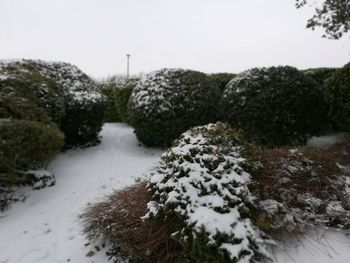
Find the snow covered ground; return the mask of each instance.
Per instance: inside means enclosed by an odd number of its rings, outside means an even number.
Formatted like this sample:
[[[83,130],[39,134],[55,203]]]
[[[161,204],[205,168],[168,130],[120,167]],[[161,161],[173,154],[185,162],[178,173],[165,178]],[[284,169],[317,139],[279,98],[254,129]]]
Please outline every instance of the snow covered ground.
[[[59,154],[51,164],[48,169],[56,175],[57,184],[53,187],[31,192],[24,203],[17,203],[4,213],[0,213],[0,263],[58,263],[62,262],[85,263],[105,263],[109,261],[102,251],[91,257],[86,256],[91,250],[91,246],[84,246],[87,242],[81,233],[78,217],[88,202],[93,202],[116,189],[122,188],[133,183],[135,179],[150,171],[157,163],[162,151],[157,149],[147,149],[139,146],[131,128],[123,124],[106,124],[102,132],[102,145],[84,150],[74,150]],[[300,263],[350,263],[350,238],[339,232],[318,230],[310,232],[306,237],[299,239],[292,238],[279,243],[273,250],[276,257],[274,262],[283,263],[295,262]]]
[[[106,124],[102,132],[103,139],[101,145],[83,150],[73,150],[58,155],[51,164],[48,169],[56,175],[56,186],[32,192],[24,203],[16,203],[6,212],[0,215],[0,263],[54,263],[62,262],[85,263],[101,263],[108,262],[102,251],[91,258],[85,256],[92,248],[88,246],[84,246],[87,242],[81,234],[81,228],[79,224],[78,217],[87,203],[95,201],[116,189],[132,184],[134,180],[150,170],[158,162],[162,150],[150,150],[139,146],[131,128],[123,124]]]

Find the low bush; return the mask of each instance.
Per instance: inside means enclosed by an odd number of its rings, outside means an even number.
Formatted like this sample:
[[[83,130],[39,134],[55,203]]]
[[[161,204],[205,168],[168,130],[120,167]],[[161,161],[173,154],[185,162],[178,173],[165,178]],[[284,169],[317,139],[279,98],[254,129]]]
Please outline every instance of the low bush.
[[[304,144],[310,136],[320,131],[325,117],[325,108],[324,95],[321,87],[311,78],[300,72],[296,68],[285,66],[280,67],[262,68],[255,68],[241,73],[228,84],[224,92],[222,100],[222,118],[228,121],[232,126],[244,129],[247,137],[257,142],[271,146],[284,145],[293,145]]]
[[[135,263],[153,262],[166,263],[183,262],[179,256],[181,249],[180,244],[171,237],[171,234],[176,231],[176,223],[173,219],[158,220],[152,219],[145,221],[140,218],[147,213],[147,204],[152,198],[151,193],[147,190],[145,182],[141,182],[117,192],[108,197],[106,201],[101,202],[89,205],[85,211],[81,216],[85,234],[89,240],[98,241],[97,246],[107,246],[109,255],[118,261],[119,257],[125,258]]]
[[[209,77],[203,73],[189,70],[173,69],[162,69],[143,76],[131,93],[128,105],[128,114],[130,123],[135,129],[136,137],[147,146],[166,146],[170,145],[172,141],[189,128],[194,126],[206,124],[213,121],[216,115],[220,95],[220,91]]]
[[[33,178],[26,173],[29,170],[36,169],[45,166],[51,159],[61,148],[64,142],[64,136],[55,124],[47,124],[33,121],[21,120],[0,119],[0,184],[24,184],[32,182]]]
[[[333,73],[326,81],[325,84],[326,100],[328,105],[330,109],[329,116],[332,122],[336,129],[348,132],[350,132],[350,62],[347,65]]]
[[[218,123],[191,129],[183,134],[167,152],[163,154],[161,162],[156,171],[152,174],[148,185],[141,183],[118,192],[111,196],[107,201],[90,206],[82,216],[86,235],[91,239],[101,241],[111,248],[110,253],[115,256],[122,255],[132,262],[257,262],[261,259],[269,256],[265,249],[263,233],[254,226],[249,218],[252,198],[247,186],[250,180],[250,175],[244,171],[246,160],[240,155],[246,150],[240,133],[224,124]]]
[[[307,147],[292,150],[281,148],[272,149],[256,148],[252,156],[257,157],[259,165],[252,169],[253,182],[250,186],[250,190],[257,198],[256,206],[258,211],[255,217],[255,222],[258,226],[266,231],[280,232],[303,232],[305,227],[318,225],[350,229],[350,198],[347,192],[347,176],[349,176],[350,154],[350,141],[348,137],[343,140],[329,147],[320,149]]]

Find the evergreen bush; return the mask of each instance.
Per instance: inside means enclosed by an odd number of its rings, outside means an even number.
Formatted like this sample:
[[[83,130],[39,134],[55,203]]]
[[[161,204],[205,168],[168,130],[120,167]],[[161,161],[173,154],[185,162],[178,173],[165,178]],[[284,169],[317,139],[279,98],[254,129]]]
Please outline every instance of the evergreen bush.
[[[66,146],[78,146],[95,143],[99,140],[98,135],[102,127],[106,105],[106,99],[98,90],[97,84],[90,78],[76,67],[68,63],[56,62],[46,62],[38,60],[20,60],[16,61],[4,61],[0,62],[0,85],[4,92],[0,102],[5,106],[0,109],[1,114],[6,117],[35,120],[41,121],[42,117],[35,118],[35,114],[31,117],[26,116],[26,113],[21,113],[20,107],[15,106],[19,103],[25,104],[27,108],[34,109],[36,104],[39,108],[46,110],[50,120],[58,124],[60,128],[65,134]],[[11,107],[17,109],[13,114],[11,111]]]
[[[242,156],[245,151],[245,143],[240,133],[233,129],[227,124],[218,123],[194,128],[182,134],[169,150],[163,154],[160,165],[152,175],[148,187],[153,194],[154,201],[148,202],[148,212],[143,219],[162,217],[177,218],[184,223],[173,236],[183,245],[185,255],[192,262],[259,262],[262,258],[269,257],[265,247],[262,233],[255,227],[249,218],[251,214],[249,210],[253,199],[249,191],[250,175],[245,171],[246,161]]]
[[[243,129],[248,137],[260,143],[268,145],[294,145],[306,143],[308,137],[319,132],[325,118],[325,106],[324,95],[321,87],[311,78],[300,72],[295,68],[287,66],[278,66],[280,67],[262,68],[254,68],[241,73],[228,84],[224,92],[222,100],[222,118],[228,121],[232,125]]]
[[[20,184],[29,183],[32,178],[28,177],[26,171],[43,167],[47,164],[56,153],[60,150],[64,143],[64,135],[55,124],[51,124],[25,120],[4,119],[0,119],[0,183],[11,184]]]
[[[220,90],[206,74],[195,71],[178,69],[162,69],[143,76],[131,93],[128,105],[128,115],[130,123],[135,128],[135,132],[139,140],[148,146],[166,146],[170,145],[172,141],[189,128],[194,126],[206,124],[215,120],[218,104],[220,97]]]
[[[335,128],[343,131],[350,132],[350,62],[342,68],[333,73],[330,78],[326,79],[325,86],[326,100],[330,110],[329,112],[329,116]]]

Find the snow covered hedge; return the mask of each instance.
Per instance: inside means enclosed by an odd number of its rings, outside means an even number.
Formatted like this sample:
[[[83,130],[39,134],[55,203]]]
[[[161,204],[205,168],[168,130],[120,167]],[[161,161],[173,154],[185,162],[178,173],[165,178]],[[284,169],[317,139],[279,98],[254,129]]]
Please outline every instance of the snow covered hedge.
[[[280,67],[260,68],[254,68],[241,73],[228,84],[224,92],[222,100],[223,115],[223,119],[230,122],[235,127],[243,128],[247,135],[252,139],[260,143],[270,145],[301,144],[305,143],[308,137],[318,132],[325,116],[325,104],[322,89],[313,79],[300,72],[295,68],[287,66],[278,66]]]
[[[350,132],[350,62],[342,68],[333,73],[330,78],[327,79],[325,83],[326,95],[326,99],[330,109],[329,113],[331,120],[337,129],[344,131]]]
[[[8,119],[0,119],[0,185],[26,184],[31,182],[33,178],[28,175],[27,171],[45,166],[58,151],[60,150],[64,143],[64,134],[59,130],[55,124],[51,124],[33,121]]]
[[[141,142],[148,146],[167,146],[183,132],[189,128],[194,126],[201,125],[214,121],[220,96],[220,90],[215,84],[206,74],[195,71],[178,69],[162,69],[143,76],[134,89],[130,97],[128,107],[128,112],[130,123],[134,126],[136,135]]]
[[[21,115],[29,115],[22,109],[21,111],[22,104],[31,111],[35,108],[34,105],[41,109],[45,110],[51,121],[57,123],[66,136],[65,140],[67,146],[75,146],[98,141],[98,134],[102,126],[106,104],[105,97],[99,92],[96,84],[87,75],[80,71],[77,67],[67,63],[57,62],[46,62],[38,60],[20,60],[16,61],[0,61],[0,84],[1,88],[0,101],[1,105],[0,113],[5,117],[36,120],[41,117],[33,113],[31,117]],[[13,107],[16,111],[11,111]]]
[[[249,218],[250,213],[249,208],[253,200],[248,188],[251,176],[245,171],[246,160],[241,156],[245,149],[241,134],[226,124],[217,123],[194,128],[182,134],[179,139],[175,141],[172,147],[162,155],[162,159],[157,171],[152,174],[148,187],[153,194],[154,201],[148,202],[148,212],[144,219],[159,217],[175,217],[182,222],[182,228],[172,235],[184,246],[185,255],[194,262],[257,262],[263,258],[269,257],[265,247],[262,232],[257,229]]]

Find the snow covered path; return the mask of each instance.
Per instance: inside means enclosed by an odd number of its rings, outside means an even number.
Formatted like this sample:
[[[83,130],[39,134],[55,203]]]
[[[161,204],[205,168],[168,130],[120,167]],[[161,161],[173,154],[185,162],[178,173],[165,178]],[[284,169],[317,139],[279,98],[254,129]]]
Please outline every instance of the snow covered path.
[[[48,169],[54,173],[57,181],[54,187],[32,192],[24,203],[16,203],[6,212],[0,215],[0,263],[55,263],[61,262],[84,263],[103,263],[108,261],[103,252],[99,253],[92,257],[85,257],[90,250],[89,246],[85,248],[86,241],[80,233],[81,229],[77,217],[88,202],[93,202],[116,189],[132,184],[134,180],[150,170],[157,162],[162,152],[161,150],[150,150],[139,146],[131,128],[124,124],[106,124],[102,132],[103,140],[99,146],[82,150],[73,150],[58,155],[50,165]]]
[[[116,189],[122,188],[133,183],[135,179],[150,171],[157,163],[162,151],[157,149],[147,149],[139,146],[131,128],[124,124],[106,124],[102,132],[103,139],[101,145],[83,150],[74,150],[59,154],[51,164],[48,169],[54,173],[57,181],[54,187],[32,192],[24,203],[15,203],[7,212],[0,214],[0,263],[61,263],[65,262],[80,263],[108,263],[107,257],[101,251],[90,258],[85,255],[91,250],[91,246],[84,246],[87,242],[81,234],[81,227],[78,220],[78,216],[86,206],[87,202],[93,202]],[[320,230],[311,232],[304,239],[284,240],[284,244],[274,248],[275,262],[280,263],[350,263],[350,239],[343,234],[333,231],[325,232]]]

